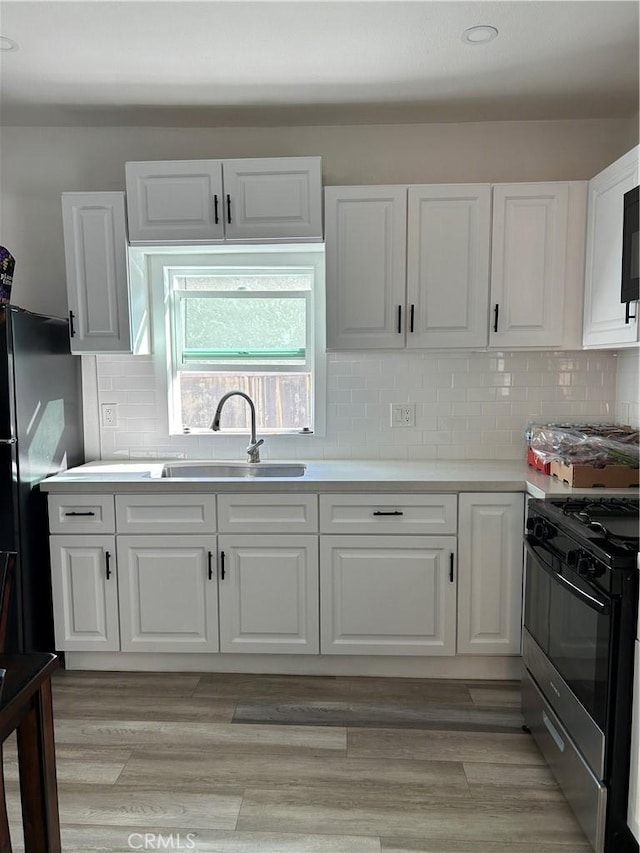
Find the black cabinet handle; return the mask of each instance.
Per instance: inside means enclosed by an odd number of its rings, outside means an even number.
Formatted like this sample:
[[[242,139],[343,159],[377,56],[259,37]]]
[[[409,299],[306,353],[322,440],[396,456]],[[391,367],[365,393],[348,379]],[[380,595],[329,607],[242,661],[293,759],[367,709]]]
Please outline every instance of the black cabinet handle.
[[[402,306],[398,304],[397,315],[397,332],[401,334],[402,328]]]
[[[95,511],[81,511],[83,512],[76,511],[71,511],[69,512],[65,512],[65,516],[70,516],[74,517],[81,516],[95,516]]]
[[[221,580],[224,580],[225,576],[225,552],[221,550],[220,555],[221,576]]]
[[[213,572],[212,559],[213,556],[211,551],[208,551],[208,580],[212,580],[213,576]]]
[[[112,573],[110,567],[110,562],[111,556],[109,551],[105,551],[105,556],[106,580],[109,580]]]
[[[630,302],[627,302],[625,306],[625,324],[629,324],[630,320],[632,319],[636,319],[637,315],[638,314],[631,314],[630,311]]]
[[[450,556],[449,579],[452,584],[454,581],[454,553],[452,552],[451,551]]]
[[[227,210],[227,219],[228,223],[232,223],[231,210],[231,201],[230,194],[226,194]]]
[[[403,516],[403,511],[393,510],[395,511],[374,511],[373,514],[375,516]]]
[[[409,328],[410,333],[414,333],[414,321],[415,305],[411,303],[410,310],[410,330]]]
[[[218,195],[214,194],[214,224],[219,224],[219,217],[218,206],[219,208]]]
[[[494,313],[494,332],[497,333],[498,329],[499,308],[499,304],[495,304]]]
[[[70,337],[74,337],[75,335],[74,320],[74,314],[70,309],[69,314],[69,329]]]

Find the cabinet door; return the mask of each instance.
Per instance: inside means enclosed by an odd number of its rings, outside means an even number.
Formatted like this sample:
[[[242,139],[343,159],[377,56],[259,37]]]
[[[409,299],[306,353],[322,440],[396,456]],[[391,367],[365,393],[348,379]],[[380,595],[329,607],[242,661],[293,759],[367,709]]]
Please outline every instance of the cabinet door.
[[[629,190],[639,185],[638,151],[636,147],[591,180],[589,184],[583,339],[584,347],[603,347],[637,342],[638,336],[638,320],[630,318],[626,324],[625,305],[620,302],[622,265],[623,196]],[[632,313],[638,314],[637,305],[632,305]]]
[[[325,654],[414,655],[454,655],[456,630],[455,537],[385,536],[321,536],[320,552],[321,566],[320,596],[321,600],[321,652]]]
[[[561,346],[563,342],[565,275],[568,227],[569,185],[564,183],[496,185],[493,189],[493,223],[491,265],[490,330],[489,346],[496,347]]]
[[[224,237],[222,180],[222,166],[220,161],[212,160],[132,162],[125,164],[129,239],[132,244],[153,243],[196,243],[222,241]]]
[[[225,160],[223,164],[225,235],[227,241],[320,241],[322,237],[322,219],[321,212],[322,194],[321,161],[319,157],[302,158],[281,158]]]
[[[131,351],[127,270],[127,253],[124,194],[119,192],[99,193],[65,193],[62,197],[63,223],[68,299],[70,314],[71,352],[76,353],[115,352]]]
[[[318,581],[318,536],[221,535],[219,539],[220,561],[220,651],[225,652],[256,653],[318,654],[319,650]]]
[[[403,186],[373,186],[369,187],[330,187],[325,190],[325,216],[327,288],[327,348],[331,350],[350,349],[403,349],[405,342],[406,207],[407,188]]]
[[[55,535],[50,538],[51,571],[56,648],[62,651],[117,651],[120,647],[119,636],[117,586],[115,552],[115,540],[114,536],[80,535],[67,536]]]
[[[523,560],[522,542],[523,538],[524,498],[522,494],[501,494],[480,493],[459,495],[458,635],[458,654],[505,655],[520,654]]]
[[[473,184],[467,185],[410,186],[408,193],[407,282],[407,300],[408,320],[407,343],[408,348],[485,347],[488,342],[489,257],[491,230],[491,185]]]
[[[215,568],[216,536],[143,535],[137,536],[118,536],[120,622],[123,651],[205,652],[218,651],[217,596],[217,580]]]

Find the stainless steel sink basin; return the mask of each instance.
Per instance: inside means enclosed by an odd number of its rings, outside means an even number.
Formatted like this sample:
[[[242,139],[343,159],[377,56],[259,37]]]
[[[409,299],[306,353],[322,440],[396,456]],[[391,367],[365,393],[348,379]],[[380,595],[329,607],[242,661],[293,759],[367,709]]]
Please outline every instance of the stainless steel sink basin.
[[[304,476],[306,465],[299,463],[245,463],[241,462],[233,463],[186,462],[182,463],[167,463],[162,467],[161,478],[213,479],[238,478],[252,479],[257,478],[276,478],[297,477]]]

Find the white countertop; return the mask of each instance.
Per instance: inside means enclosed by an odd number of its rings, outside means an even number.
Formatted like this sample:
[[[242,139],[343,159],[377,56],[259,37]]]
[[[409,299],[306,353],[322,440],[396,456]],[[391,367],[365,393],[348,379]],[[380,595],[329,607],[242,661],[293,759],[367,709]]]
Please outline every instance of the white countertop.
[[[444,460],[427,462],[347,460],[310,461],[303,477],[250,479],[238,478],[201,479],[183,478],[161,478],[160,473],[165,460],[132,462],[100,461],[91,462],[44,480],[39,484],[42,491],[54,493],[138,493],[142,491],[152,493],[251,492],[380,492],[528,492],[531,497],[624,495],[638,496],[638,489],[573,488],[520,462],[503,462],[491,460]],[[231,460],[205,460],[225,464]],[[174,464],[184,461],[173,459],[165,462]]]

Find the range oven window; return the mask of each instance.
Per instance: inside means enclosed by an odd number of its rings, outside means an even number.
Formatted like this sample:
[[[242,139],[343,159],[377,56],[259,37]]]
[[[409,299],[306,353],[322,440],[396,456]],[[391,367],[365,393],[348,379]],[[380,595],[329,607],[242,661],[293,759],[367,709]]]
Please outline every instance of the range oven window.
[[[607,687],[609,676],[612,620],[611,603],[566,566],[562,566],[562,576],[530,549],[527,560],[527,582],[525,604],[525,626],[579,700],[602,730],[606,727]]]

